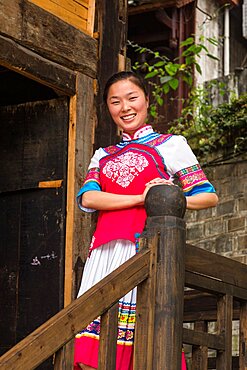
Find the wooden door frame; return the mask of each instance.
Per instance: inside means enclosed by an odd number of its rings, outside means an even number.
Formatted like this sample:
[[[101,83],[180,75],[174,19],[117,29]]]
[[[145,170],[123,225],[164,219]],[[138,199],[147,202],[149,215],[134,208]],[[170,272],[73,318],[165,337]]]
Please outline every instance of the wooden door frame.
[[[87,165],[90,159],[92,152],[92,145],[94,130],[94,79],[78,72],[73,71],[49,60],[9,39],[0,35],[0,65],[26,77],[54,89],[60,95],[65,95],[70,98],[69,107],[68,138],[67,177],[66,225],[65,238],[64,304],[65,306],[71,302],[75,297],[74,276],[74,265],[76,254],[80,253],[79,240],[79,236],[77,231],[81,229],[80,223],[83,221],[78,213],[76,201],[76,194],[81,184],[81,179],[85,174]],[[88,220],[86,220],[82,228],[88,227]]]

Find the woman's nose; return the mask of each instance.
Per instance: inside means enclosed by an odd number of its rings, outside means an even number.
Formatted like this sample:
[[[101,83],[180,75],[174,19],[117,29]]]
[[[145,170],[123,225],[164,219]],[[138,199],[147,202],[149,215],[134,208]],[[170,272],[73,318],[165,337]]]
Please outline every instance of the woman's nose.
[[[127,101],[123,101],[122,107],[122,111],[125,112],[129,110],[130,109],[129,104],[129,102]]]

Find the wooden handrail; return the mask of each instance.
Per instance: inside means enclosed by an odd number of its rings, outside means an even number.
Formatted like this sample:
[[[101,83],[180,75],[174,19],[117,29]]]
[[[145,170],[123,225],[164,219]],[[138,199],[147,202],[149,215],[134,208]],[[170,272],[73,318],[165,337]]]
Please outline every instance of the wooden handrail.
[[[211,276],[212,278],[220,280],[239,288],[247,289],[247,265],[234,260],[202,249],[186,243],[186,270],[196,272],[202,275]]]

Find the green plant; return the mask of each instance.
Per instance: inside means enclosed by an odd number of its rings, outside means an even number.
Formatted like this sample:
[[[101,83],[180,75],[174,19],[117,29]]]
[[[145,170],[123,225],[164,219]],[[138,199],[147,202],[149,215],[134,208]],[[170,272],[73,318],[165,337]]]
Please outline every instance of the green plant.
[[[149,82],[152,86],[152,94],[155,102],[150,105],[150,113],[152,117],[157,117],[157,106],[162,106],[164,103],[164,96],[169,93],[170,90],[177,90],[180,82],[183,81],[191,87],[193,84],[193,74],[194,68],[201,74],[202,72],[198,60],[201,56],[203,52],[210,58],[217,59],[214,55],[210,54],[208,49],[205,45],[206,41],[213,45],[218,45],[218,41],[213,38],[205,38],[204,36],[200,36],[198,42],[195,41],[195,37],[191,36],[181,43],[180,46],[183,50],[181,55],[183,59],[183,63],[178,63],[178,57],[173,61],[169,60],[166,56],[162,56],[159,52],[146,48],[128,41],[128,45],[134,49],[137,52],[141,54],[146,53],[152,56],[155,61],[152,65],[147,62],[141,63],[136,62],[132,69],[136,70],[146,70],[145,79],[149,80],[155,77],[158,82],[150,81]]]
[[[164,102],[164,95],[168,94],[170,90],[176,90],[182,80],[191,87],[188,99],[184,100],[181,116],[170,124],[169,133],[181,134],[188,139],[192,148],[200,159],[207,162],[207,157],[213,152],[220,150],[223,155],[233,156],[246,151],[247,137],[247,93],[239,98],[232,96],[230,103],[225,103],[215,107],[212,105],[209,91],[213,83],[221,96],[228,92],[223,82],[212,81],[206,84],[193,87],[193,72],[195,68],[201,74],[201,69],[198,61],[204,51],[209,58],[218,59],[210,53],[205,45],[205,40],[216,46],[220,43],[213,38],[205,38],[201,35],[197,44],[194,37],[190,37],[181,43],[180,47],[184,49],[181,56],[184,58],[184,63],[177,63],[177,60],[172,61],[156,52],[133,43],[129,41],[128,43],[137,52],[150,54],[155,61],[152,65],[147,62],[141,64],[136,63],[133,69],[137,70],[141,69],[146,71],[145,77],[153,87],[152,93],[154,100],[150,107],[150,113],[152,117],[157,117],[157,106],[162,106]],[[150,81],[152,77],[156,77],[157,82]]]
[[[184,109],[180,118],[170,123],[169,133],[181,134],[188,139],[192,148],[199,158],[206,160],[209,155],[213,152],[220,150],[223,155],[233,156],[246,151],[247,143],[247,93],[239,97],[232,97],[230,103],[224,103],[214,107],[211,105],[208,92],[204,87],[192,89],[190,97],[190,101]]]

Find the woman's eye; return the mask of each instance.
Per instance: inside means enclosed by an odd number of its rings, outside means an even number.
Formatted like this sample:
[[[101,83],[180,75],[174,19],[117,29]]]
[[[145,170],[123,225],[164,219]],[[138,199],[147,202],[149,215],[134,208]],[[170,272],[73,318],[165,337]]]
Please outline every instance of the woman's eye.
[[[133,101],[137,99],[137,96],[134,96],[130,98],[130,101]]]
[[[112,104],[115,105],[119,104],[119,101],[112,101]]]

